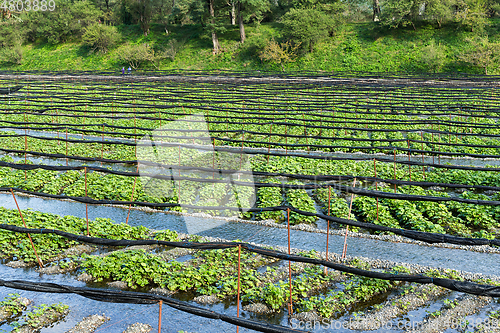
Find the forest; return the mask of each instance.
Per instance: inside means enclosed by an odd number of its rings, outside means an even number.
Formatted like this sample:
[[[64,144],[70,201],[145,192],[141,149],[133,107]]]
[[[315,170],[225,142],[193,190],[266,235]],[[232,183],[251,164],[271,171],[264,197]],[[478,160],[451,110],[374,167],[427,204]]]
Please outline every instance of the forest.
[[[2,0],[0,26],[0,67],[5,68],[33,69],[60,66],[67,54],[59,59],[50,58],[36,65],[30,58],[40,57],[62,45],[74,45],[72,57],[85,59],[66,64],[69,70],[81,66],[93,69],[113,68],[121,65],[136,68],[200,68],[200,60],[192,61],[200,56],[211,66],[203,65],[201,69],[239,69],[244,67],[280,70],[293,69],[381,71],[421,71],[430,72],[463,71],[487,74],[496,72],[499,50],[497,22],[500,10],[500,0],[229,0],[76,0],[24,1]],[[388,58],[390,65],[372,64],[380,61],[380,56],[395,52],[399,54],[393,59]],[[375,42],[383,42],[392,39],[403,49],[398,51],[396,46],[381,48]],[[400,59],[410,52],[415,59]],[[357,48],[359,52],[350,58],[344,56],[353,52]],[[330,59],[340,51],[344,58]],[[176,57],[186,60],[174,64]],[[92,56],[97,64],[88,64]],[[326,53],[327,60],[317,59]],[[37,55],[30,47],[40,49]],[[371,55],[368,60],[363,53]]]

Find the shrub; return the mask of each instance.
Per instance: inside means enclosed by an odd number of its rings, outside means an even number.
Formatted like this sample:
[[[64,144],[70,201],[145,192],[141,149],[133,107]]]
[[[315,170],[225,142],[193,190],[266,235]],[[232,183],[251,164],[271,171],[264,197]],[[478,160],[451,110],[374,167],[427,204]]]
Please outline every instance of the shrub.
[[[17,43],[17,44],[11,47],[7,47],[0,49],[0,56],[1,62],[19,65],[22,64],[23,52],[23,51],[22,47],[20,43]]]
[[[267,44],[264,49],[260,52],[259,56],[261,60],[270,62],[274,64],[280,65],[284,72],[284,64],[294,61],[297,55],[296,52],[301,43],[299,43],[294,46],[288,41],[283,43],[278,43],[272,38]]]
[[[423,48],[421,56],[420,61],[426,68],[426,70],[433,72],[439,72],[442,68],[445,62],[446,58],[446,46],[439,44],[437,46],[433,39],[428,45]]]
[[[500,44],[491,42],[486,38],[477,37],[472,39],[466,39],[469,43],[470,47],[458,56],[459,60],[460,60],[472,66],[480,68],[484,71],[484,74],[488,74],[488,71],[494,66],[498,67],[497,63],[500,57]]]
[[[184,41],[179,41],[176,39],[170,39],[165,49],[161,50],[156,56],[157,60],[168,59],[169,59],[174,62],[175,57],[177,54],[182,48],[184,44]]]
[[[131,44],[126,44],[119,49],[119,53],[118,58],[119,60],[128,64],[133,68],[136,69],[145,63],[150,62],[154,65],[155,57],[154,51],[149,44],[141,44],[137,45]]]
[[[98,51],[104,53],[110,50],[109,49],[115,45],[119,38],[118,34],[115,27],[103,25],[104,24],[94,24],[89,26],[84,29],[83,40],[83,44],[89,47],[94,51]]]
[[[314,44],[321,40],[333,35],[338,22],[335,20],[333,15],[330,15],[320,10],[311,8],[305,9],[295,9],[293,8],[285,14],[281,20],[284,26],[284,30],[292,41],[297,44],[300,43],[305,47],[307,46],[310,52],[313,52]]]
[[[88,0],[80,1],[71,1],[55,0],[56,5],[54,11],[28,11],[24,19],[26,23],[26,29],[28,37],[32,42],[38,39],[46,41],[52,44],[56,44],[65,42],[74,37],[81,37],[84,31],[84,28],[98,21],[101,16],[102,12],[98,9]]]

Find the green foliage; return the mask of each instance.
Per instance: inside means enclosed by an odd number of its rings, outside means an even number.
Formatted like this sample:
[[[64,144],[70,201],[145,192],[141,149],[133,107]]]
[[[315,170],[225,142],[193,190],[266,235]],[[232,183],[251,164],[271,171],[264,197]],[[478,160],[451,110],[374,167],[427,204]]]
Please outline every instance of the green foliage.
[[[26,22],[26,27],[27,35],[30,40],[35,41],[40,39],[51,44],[56,44],[65,42],[76,37],[81,37],[84,32],[84,28],[94,23],[96,23],[101,15],[101,11],[96,8],[91,2],[87,0],[70,2],[63,0],[55,0],[55,11],[27,11],[23,18]]]
[[[159,285],[165,282],[169,275],[183,268],[183,264],[174,261],[170,263],[166,262],[159,257],[146,252],[143,250],[128,250],[126,251],[115,251],[104,257],[83,255],[81,266],[98,281],[106,279],[116,280],[126,282],[130,288],[142,287],[151,284]]]
[[[287,189],[285,192],[286,201],[293,207],[303,211],[317,213],[314,201],[304,189]],[[314,216],[307,216],[291,211],[289,212],[291,225],[302,223],[314,223],[318,218]],[[303,185],[303,183],[296,181],[292,181],[288,184]]]
[[[136,69],[145,64],[150,63],[154,64],[155,58],[155,54],[153,48],[148,44],[141,44],[137,45],[128,43],[122,46],[118,49],[118,58],[121,63],[126,63],[133,68]]]
[[[161,50],[156,56],[157,61],[158,60],[165,59],[169,59],[172,61],[174,61],[177,54],[182,48],[185,42],[184,40],[178,41],[178,40],[174,38],[169,40],[165,48],[166,49]]]
[[[70,216],[61,216],[29,210],[24,210],[23,215],[28,228],[39,228],[64,230],[64,231],[75,234],[82,234],[87,232],[86,220]],[[89,221],[89,227],[91,236],[112,239],[149,239],[149,230],[144,227],[133,227],[123,224],[114,224],[108,219],[98,218],[93,221]],[[4,230],[0,232],[0,243],[4,245],[1,250],[2,257],[9,257],[31,263],[37,262],[29,239],[29,238],[22,234],[17,234]],[[66,249],[79,243],[71,241],[56,235],[49,234],[45,235],[36,234],[31,236],[39,257],[43,261],[53,260]],[[9,210],[4,208],[0,208],[0,218],[6,223],[19,226],[24,226],[17,210]],[[174,240],[176,235],[167,233],[164,237]]]
[[[470,31],[479,33],[483,32],[485,27],[488,23],[487,18],[487,0],[457,0],[456,3],[457,8],[456,10],[455,17],[456,21],[460,23],[464,27],[471,30]]]
[[[392,216],[387,206],[383,204],[379,200],[378,207],[378,220],[377,217],[377,200],[374,198],[363,196],[356,196],[353,202],[353,209],[359,217],[361,217],[365,222],[377,224],[393,228],[400,228],[398,221]]]
[[[129,15],[133,18],[134,22],[140,25],[141,29],[146,36],[149,32],[151,22],[153,15],[153,8],[156,1],[130,0],[122,0],[121,4],[123,13],[122,15],[126,16]]]
[[[441,28],[443,24],[451,22],[453,19],[454,11],[456,0],[433,0],[429,1],[423,2],[425,4],[424,15],[426,21],[432,22],[436,22],[439,28]]]
[[[418,4],[413,0],[385,0],[383,4],[383,9],[381,13],[381,22],[386,25],[391,27],[396,28],[401,26],[414,25],[414,21],[415,17],[418,13]]]
[[[458,59],[472,66],[480,68],[486,74],[493,69],[498,68],[498,62],[500,58],[500,43],[490,42],[487,37],[477,37],[473,38],[468,38],[467,40],[469,44],[467,48],[463,53],[458,56]]]
[[[23,60],[23,54],[24,52],[22,47],[20,43],[18,43],[11,47],[6,47],[0,48],[0,63],[2,63],[18,65],[22,64]]]
[[[170,21],[174,23],[183,25],[188,24],[193,24],[202,20],[202,18],[206,11],[206,6],[204,2],[196,0],[180,0],[175,2],[172,11],[169,17]]]
[[[281,20],[284,26],[284,30],[289,39],[290,39],[297,44],[301,44],[311,52],[312,52],[316,43],[332,35],[336,29],[338,22],[330,15],[316,9],[296,9],[292,8],[289,12],[284,15]]]
[[[6,312],[13,315],[18,315],[16,314],[21,313],[24,307],[20,304],[18,300],[20,296],[20,295],[16,293],[16,294],[9,293],[4,299],[4,300],[0,301],[0,310],[4,312]]]
[[[46,327],[65,316],[68,312],[69,306],[65,305],[61,303],[58,303],[49,305],[43,304],[36,306],[30,311],[26,315],[26,316],[19,321],[10,322],[10,326],[14,327],[12,332],[27,331],[39,331],[41,328]]]
[[[259,55],[261,60],[269,62],[273,64],[280,65],[282,70],[285,71],[285,64],[289,63],[294,61],[297,56],[296,53],[301,44],[300,42],[294,45],[289,41],[278,43],[272,38],[266,45]]]
[[[281,206],[283,202],[282,191],[280,187],[260,187],[257,191],[257,207],[270,207]],[[272,219],[279,223],[284,220],[284,216],[282,211],[264,211],[256,214],[256,218],[260,220]],[[282,183],[277,179],[273,178],[269,178],[266,180],[270,183],[276,183],[274,184]]]
[[[433,40],[431,40],[428,45],[422,48],[420,60],[421,62],[429,72],[433,72],[436,73],[441,71],[446,61],[446,46],[442,44],[435,45],[437,43]]]
[[[105,53],[116,44],[119,38],[116,28],[114,27],[101,24],[97,23],[84,28],[84,33],[82,37],[82,43],[92,49],[92,51],[97,51]]]

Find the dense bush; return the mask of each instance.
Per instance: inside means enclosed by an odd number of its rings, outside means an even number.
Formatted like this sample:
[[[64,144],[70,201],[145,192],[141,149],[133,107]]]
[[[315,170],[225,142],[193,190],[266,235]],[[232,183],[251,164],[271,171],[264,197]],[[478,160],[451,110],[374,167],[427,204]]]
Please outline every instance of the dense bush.
[[[86,0],[82,1],[76,1],[72,2],[60,0],[56,0],[55,11],[28,11],[23,19],[25,23],[24,27],[27,33],[27,37],[32,41],[40,40],[45,41],[51,44],[56,44],[68,41],[69,39],[81,37],[84,32],[84,28],[99,21],[102,14],[91,2]]]
[[[131,44],[126,44],[118,49],[118,60],[124,63],[129,64],[132,68],[136,69],[142,65],[149,62],[154,63],[155,59],[154,49],[148,44],[141,44],[137,45]]]
[[[315,44],[333,34],[337,23],[333,16],[319,10],[310,8],[308,9],[292,9],[282,17],[282,21],[285,33],[290,39],[296,43],[300,43],[310,51],[312,52]]]
[[[91,51],[97,51],[105,53],[111,48],[115,45],[119,38],[118,34],[115,27],[103,25],[104,24],[94,24],[89,26],[84,29],[84,33],[82,38],[84,46],[85,44],[93,50]]]

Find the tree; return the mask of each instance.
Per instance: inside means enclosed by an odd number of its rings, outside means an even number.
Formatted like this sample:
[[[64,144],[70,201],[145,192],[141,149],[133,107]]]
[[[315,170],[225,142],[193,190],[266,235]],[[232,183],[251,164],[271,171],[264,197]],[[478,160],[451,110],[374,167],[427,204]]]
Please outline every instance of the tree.
[[[423,8],[424,8],[423,15],[427,21],[436,22],[441,29],[442,24],[449,22],[453,20],[453,14],[454,16],[453,10],[456,0],[428,0],[422,4]]]
[[[311,8],[307,9],[295,9],[293,8],[284,15],[281,21],[284,26],[284,30],[287,35],[293,42],[297,44],[299,43],[308,48],[312,53],[315,43],[333,34],[336,28],[337,22],[332,16],[327,14],[320,10]]]
[[[209,29],[211,33],[213,46],[213,54],[215,54],[219,53],[220,49],[220,45],[218,39],[217,32],[217,28],[218,28],[216,19],[215,14],[214,4],[214,0],[207,0],[208,7],[210,16],[210,22]]]
[[[79,37],[83,36],[84,28],[98,22],[100,17],[102,17],[102,12],[94,6],[91,2],[86,0],[71,2],[63,0],[56,0],[55,11],[29,11],[24,14],[23,19],[28,38],[32,41],[39,39],[46,41],[52,44],[56,44],[67,41],[71,38]]]
[[[457,8],[455,16],[456,20],[464,27],[468,29],[473,32],[481,32],[488,23],[487,20],[487,13],[488,9],[486,0],[457,0]]]
[[[282,43],[278,43],[272,38],[267,44],[265,48],[260,52],[259,56],[261,60],[270,62],[276,64],[280,65],[284,72],[284,64],[294,61],[296,57],[297,48],[301,45],[297,43],[294,47],[289,41]]]
[[[469,43],[469,48],[462,53],[458,58],[462,61],[470,65],[481,68],[484,72],[484,74],[488,74],[489,71],[495,64],[497,68],[500,60],[500,44],[496,43],[490,42],[487,37],[476,37],[466,39]]]
[[[174,23],[181,24],[181,25],[186,24],[203,23],[203,17],[207,11],[206,5],[204,0],[176,0],[173,6],[172,11],[169,17],[169,20]]]
[[[153,14],[153,0],[123,0],[122,4],[125,15],[129,14],[135,22],[139,24],[145,36],[149,33],[149,30]]]
[[[249,20],[254,19],[260,22],[262,19],[264,14],[270,10],[270,4],[269,0],[238,0],[236,5],[237,9],[237,18],[239,27],[240,35],[240,40],[243,44],[246,38],[244,26],[244,21],[248,22]]]
[[[372,19],[375,23],[376,22],[380,20],[379,16],[380,17],[381,10],[380,9],[380,4],[379,0],[373,0],[373,15]]]
[[[396,28],[400,26],[404,26],[411,25],[415,28],[414,22],[416,14],[418,16],[418,4],[413,0],[384,0],[383,7],[381,13],[381,22],[386,25],[392,27]]]
[[[149,44],[144,44],[136,45],[130,44],[126,44],[119,48],[119,60],[127,64],[136,70],[140,66],[145,63],[151,63],[154,65],[155,59],[156,61],[154,51]]]
[[[102,24],[97,23],[92,25],[85,28],[85,31],[82,37],[83,44],[88,46],[94,51],[98,51],[104,53],[106,53],[109,49],[115,45],[119,38],[118,32],[117,32],[115,27],[109,26]]]

